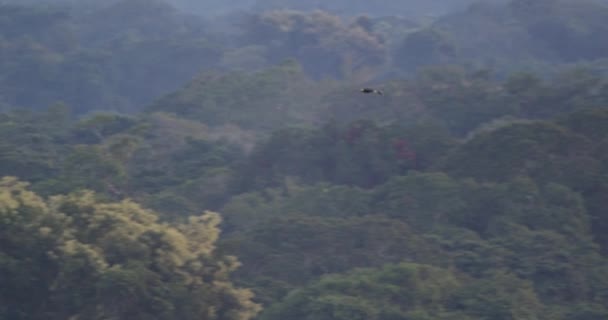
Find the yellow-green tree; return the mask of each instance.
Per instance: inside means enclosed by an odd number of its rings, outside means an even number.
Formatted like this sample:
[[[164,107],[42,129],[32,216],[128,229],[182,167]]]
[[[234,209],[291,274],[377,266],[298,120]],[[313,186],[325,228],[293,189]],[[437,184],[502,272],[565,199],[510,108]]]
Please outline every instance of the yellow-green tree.
[[[218,214],[209,212],[188,219],[186,224],[171,225],[158,221],[155,214],[128,200],[116,203],[101,202],[94,193],[86,191],[44,199],[29,190],[27,184],[11,177],[0,179],[0,319],[215,319],[248,320],[261,309],[253,300],[250,290],[233,287],[228,276],[239,264],[235,257],[219,255],[215,250],[215,243],[218,237],[220,218]]]

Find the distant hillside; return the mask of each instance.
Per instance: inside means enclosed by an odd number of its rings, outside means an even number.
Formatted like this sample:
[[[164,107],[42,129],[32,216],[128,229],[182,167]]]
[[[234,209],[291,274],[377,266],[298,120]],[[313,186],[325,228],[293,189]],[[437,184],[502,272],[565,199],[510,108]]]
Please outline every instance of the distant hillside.
[[[435,0],[431,1],[423,0],[377,0],[373,1],[355,0],[310,0],[306,1],[294,0],[207,0],[203,1],[197,0],[167,0],[165,1],[185,12],[208,16],[220,15],[235,11],[247,11],[251,10],[260,11],[283,9],[311,11],[309,10],[322,10],[341,15],[355,15],[364,14],[376,16],[381,15],[394,15],[411,17],[425,15],[441,15],[456,10],[460,10],[473,3],[478,2],[493,3],[507,1],[505,0]],[[63,4],[87,6],[105,6],[120,1],[117,0],[7,0],[3,3],[28,4]]]
[[[117,110],[129,112],[135,108],[149,103],[156,97],[176,89],[200,71],[218,62],[221,56],[222,46],[218,40],[211,39],[201,18],[184,15],[163,1],[127,0],[95,10],[77,11],[55,6],[30,6],[10,5],[0,6],[0,44],[2,59],[0,63],[0,100],[11,106],[35,108],[42,108],[58,101],[64,102],[80,113],[95,109]]]
[[[595,60],[608,57],[608,42],[605,37],[608,32],[608,6],[592,1],[548,0],[514,0],[506,4],[478,4],[470,6],[466,11],[455,13],[442,17],[429,27],[408,35],[397,50],[395,56],[396,64],[409,71],[425,64],[448,63],[468,63],[493,67],[515,66],[535,63],[552,64],[571,63]]]
[[[337,0],[326,2],[264,1],[200,2],[181,0],[114,0],[105,2],[89,0],[23,1],[9,0],[0,5],[0,108],[23,107],[40,109],[62,100],[78,115],[101,109],[128,112],[140,111],[160,97],[180,89],[200,73],[255,72],[290,61],[296,61],[304,75],[314,80],[329,79],[345,81],[351,86],[409,78],[422,67],[452,64],[475,70],[481,67],[496,71],[498,77],[522,69],[540,74],[557,73],[565,66],[583,63],[592,65],[595,70],[608,70],[608,6],[606,1],[541,0],[483,1],[470,5],[470,0],[450,1],[451,14],[421,18],[424,12],[448,9],[447,1],[409,1],[383,0],[372,4],[360,0],[349,2]],[[286,113],[284,118],[271,111],[276,105],[267,106],[270,114],[267,125],[297,118],[291,110],[303,103],[276,97]],[[210,18],[193,13],[209,13],[252,7],[239,13]],[[235,119],[220,110],[214,117]],[[314,104],[321,95],[316,93],[305,105]],[[316,8],[323,8],[328,11],[309,11]],[[272,93],[261,98],[272,100]],[[269,10],[281,8],[301,10]]]
[[[504,2],[505,0],[439,0],[432,1],[420,0],[377,0],[373,1],[359,0],[314,0],[310,1],[288,0],[257,0],[253,9],[260,10],[284,9],[301,10],[322,10],[341,15],[356,15],[363,14],[375,16],[380,15],[391,15],[411,17],[429,15],[441,15],[462,9],[475,2],[493,3],[500,2]]]

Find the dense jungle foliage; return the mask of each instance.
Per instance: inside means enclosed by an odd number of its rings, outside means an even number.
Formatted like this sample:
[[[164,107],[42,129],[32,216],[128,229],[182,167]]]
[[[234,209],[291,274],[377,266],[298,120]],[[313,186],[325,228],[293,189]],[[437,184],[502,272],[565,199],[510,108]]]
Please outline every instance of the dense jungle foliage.
[[[381,1],[372,7],[361,1],[280,1],[197,2],[184,0],[32,1],[0,3],[0,320],[158,319],[267,320],[608,320],[608,39],[608,8],[605,1],[529,0],[471,2]],[[363,95],[358,90],[365,85],[381,88],[385,95]]]

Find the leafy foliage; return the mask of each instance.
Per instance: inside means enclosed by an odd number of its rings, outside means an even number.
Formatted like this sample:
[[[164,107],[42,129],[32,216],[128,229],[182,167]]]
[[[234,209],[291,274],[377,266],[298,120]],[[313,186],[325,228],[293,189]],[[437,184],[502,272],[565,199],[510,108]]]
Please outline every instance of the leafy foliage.
[[[499,274],[487,280],[470,281],[460,278],[448,270],[425,265],[402,263],[397,265],[388,265],[380,269],[357,270],[345,275],[325,277],[319,281],[304,288],[293,292],[278,306],[267,311],[262,315],[261,319],[277,319],[287,317],[295,319],[310,319],[314,318],[329,319],[468,319],[516,319],[520,318],[535,319],[543,319],[542,307],[528,283],[508,274]]]
[[[605,20],[608,15],[608,10],[605,5],[588,1],[573,2],[566,0],[511,0],[497,4],[482,2],[469,6],[466,11],[444,15],[425,28],[410,34],[405,37],[397,54],[401,66],[408,70],[424,64],[447,63],[469,63],[507,70],[512,70],[547,63],[570,63],[597,60],[605,57],[608,49],[602,35],[606,32]]]
[[[304,100],[292,100],[293,96],[298,97],[308,88],[313,90],[317,88],[302,72],[297,63],[288,60],[284,64],[251,74],[237,72],[225,74],[209,73],[203,73],[182,89],[164,97],[148,108],[149,111],[169,112],[190,119],[194,119],[210,125],[235,124],[246,129],[265,130],[272,130],[284,125],[305,122],[310,123],[315,107]],[[311,109],[309,113],[297,111]]]
[[[479,3],[441,18],[378,17],[307,11],[311,3],[258,1],[258,8],[300,5],[301,11],[265,11],[206,19],[181,13],[163,1],[119,0],[106,2],[36,6],[0,5],[0,177],[0,214],[0,319],[281,319],[479,319],[594,320],[608,317],[608,201],[608,84],[604,51],[605,8],[588,2],[514,0]],[[354,13],[362,2],[326,1],[328,11],[348,5]],[[358,89],[368,85],[382,90],[385,95],[362,95]],[[198,8],[219,9],[228,5],[207,1]],[[384,1],[386,8],[401,8],[405,2]],[[509,72],[526,65],[526,72]],[[193,3],[172,1],[182,7]]]
[[[211,65],[221,57],[221,45],[207,37],[199,20],[185,19],[169,6],[160,1],[128,1],[124,0],[93,12],[69,11],[65,8],[52,6],[28,7],[13,5],[4,5],[0,8],[2,61],[0,67],[3,76],[0,80],[2,99],[9,105],[41,109],[60,100],[74,107],[73,111],[81,114],[93,109],[124,111],[140,110],[143,104],[149,104],[158,95],[174,89],[197,73],[200,69]]]
[[[251,302],[249,291],[232,287],[228,275],[239,265],[235,258],[216,254],[215,245],[219,232],[217,226],[220,220],[216,213],[208,212],[201,216],[190,217],[187,224],[170,226],[158,222],[155,214],[142,208],[133,202],[105,203],[96,199],[93,193],[87,192],[53,197],[46,201],[26,188],[26,184],[13,178],[3,178],[0,183],[0,212],[2,247],[0,258],[2,316],[17,319],[37,319],[81,317],[94,318],[124,318],[145,319],[153,316],[162,319],[184,318],[195,319],[203,315],[211,319],[249,319],[259,310],[259,306]]]
[[[348,26],[343,23],[340,18],[321,11],[317,11],[307,14],[301,12],[283,11],[273,11],[252,16],[245,24],[245,38],[255,44],[266,43],[271,43],[269,60],[278,61],[288,58],[296,58],[306,70],[316,77],[330,75],[339,77],[348,76],[366,67],[379,65],[385,62],[387,49],[383,43],[383,39],[374,33],[370,26],[370,22],[365,23],[363,18]]]
[[[447,151],[452,143],[449,137],[421,130],[410,130],[397,126],[380,127],[369,121],[362,120],[343,126],[331,122],[319,130],[295,129],[287,129],[275,132],[268,141],[252,151],[248,165],[242,169],[242,187],[246,189],[281,185],[281,177],[288,176],[296,177],[306,183],[325,181],[340,184],[347,184],[365,187],[370,187],[386,181],[390,176],[404,174],[409,170],[426,168],[437,158]],[[257,170],[252,170],[253,165]]]

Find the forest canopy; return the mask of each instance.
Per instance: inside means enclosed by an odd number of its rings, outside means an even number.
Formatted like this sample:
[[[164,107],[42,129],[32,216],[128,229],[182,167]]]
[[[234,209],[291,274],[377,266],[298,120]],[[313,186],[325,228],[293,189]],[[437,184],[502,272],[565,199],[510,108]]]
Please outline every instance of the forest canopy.
[[[608,318],[608,49],[603,35],[608,29],[607,1],[542,0],[468,1],[370,1],[205,1],[174,0],[56,1],[3,1],[0,15],[0,320],[130,319],[291,320],[603,320]],[[382,89],[383,95],[360,93],[363,87]]]

